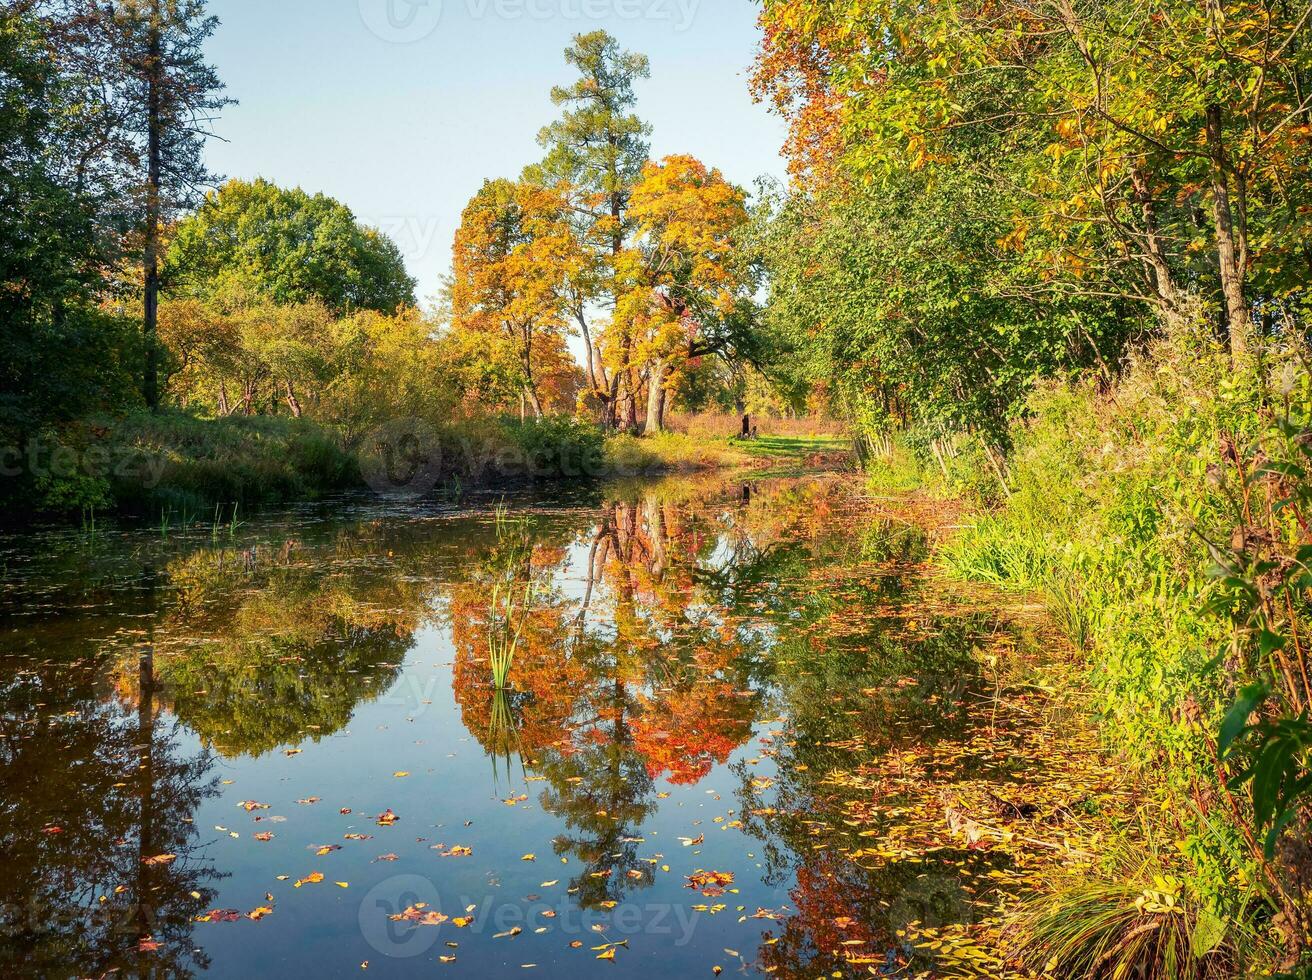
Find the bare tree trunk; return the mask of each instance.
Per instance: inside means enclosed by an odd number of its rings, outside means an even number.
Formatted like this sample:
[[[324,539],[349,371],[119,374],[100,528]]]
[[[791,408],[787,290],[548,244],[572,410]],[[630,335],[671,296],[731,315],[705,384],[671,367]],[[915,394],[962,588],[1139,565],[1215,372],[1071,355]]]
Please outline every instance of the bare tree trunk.
[[[586,314],[581,310],[576,310],[575,318],[580,327],[587,354],[587,373],[592,392],[602,403],[603,424],[613,428],[614,424],[613,402],[610,392],[610,381],[607,377],[605,367],[598,349],[594,346],[590,328]]]
[[[653,362],[649,382],[647,412],[645,432],[651,434],[664,431],[664,421],[667,396],[666,385],[669,373],[667,363],[662,357]]]
[[[530,385],[526,388],[526,392],[530,406],[533,410],[536,419],[541,420],[545,415],[542,404],[535,385],[530,381]]]
[[[532,356],[532,337],[531,328],[524,328],[521,341],[522,363],[525,379],[524,394],[527,398],[534,412],[536,419],[541,420],[544,416],[543,407],[539,396],[533,371]]]
[[[218,405],[220,416],[225,418],[231,415],[232,410],[230,405],[225,381],[220,381],[219,386],[219,390]]]
[[[624,383],[621,391],[619,420],[620,426],[623,430],[635,435],[639,429],[637,410],[637,385],[633,370],[631,368],[616,377],[622,377]]]
[[[294,417],[298,419],[302,417],[302,407],[296,396],[291,382],[289,380],[284,382],[287,403]]]
[[[1221,108],[1215,104],[1206,109],[1206,130],[1211,166],[1213,214],[1218,250],[1218,262],[1230,351],[1234,358],[1245,357],[1249,350],[1252,331],[1251,316],[1244,292],[1244,272],[1239,263],[1239,247],[1236,242],[1235,223],[1230,200],[1228,167],[1223,138]]]
[[[1163,247],[1155,205],[1147,177],[1137,166],[1131,174],[1136,197],[1140,205],[1144,226],[1143,241],[1145,256],[1153,272],[1154,284],[1164,313],[1173,320],[1180,312],[1180,296]]]
[[[159,260],[161,225],[162,136],[162,43],[159,0],[152,4],[146,77],[147,91],[147,132],[148,154],[146,198],[146,217],[144,233],[144,316],[145,361],[143,384],[143,396],[147,406],[153,410],[159,405],[157,340],[159,288]]]

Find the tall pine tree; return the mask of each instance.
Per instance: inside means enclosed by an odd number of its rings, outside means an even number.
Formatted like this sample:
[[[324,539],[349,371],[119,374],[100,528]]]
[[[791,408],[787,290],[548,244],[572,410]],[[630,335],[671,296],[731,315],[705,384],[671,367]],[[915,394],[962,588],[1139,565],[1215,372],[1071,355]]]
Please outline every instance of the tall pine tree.
[[[122,121],[121,162],[125,167],[132,192],[140,236],[144,294],[145,361],[141,391],[148,406],[157,407],[159,399],[157,334],[162,234],[166,221],[198,202],[205,188],[218,182],[203,162],[203,149],[216,113],[232,101],[222,96],[224,87],[215,70],[206,62],[203,47],[219,24],[217,18],[207,15],[204,0],[124,0],[99,7],[99,16],[119,82],[116,99]]]
[[[566,183],[576,192],[577,233],[594,258],[590,274],[577,285],[573,312],[588,348],[588,378],[609,425],[637,429],[637,379],[631,360],[632,337],[610,337],[611,369],[607,369],[589,323],[589,305],[604,300],[614,309],[625,290],[622,259],[634,229],[628,213],[631,194],[649,157],[651,127],[632,112],[637,102],[633,84],[651,74],[647,56],[623,50],[615,38],[603,31],[577,35],[564,57],[580,74],[573,84],[552,89],[552,103],[565,108],[561,118],[542,130],[538,140],[547,152],[543,162],[528,169],[526,179],[546,185]]]

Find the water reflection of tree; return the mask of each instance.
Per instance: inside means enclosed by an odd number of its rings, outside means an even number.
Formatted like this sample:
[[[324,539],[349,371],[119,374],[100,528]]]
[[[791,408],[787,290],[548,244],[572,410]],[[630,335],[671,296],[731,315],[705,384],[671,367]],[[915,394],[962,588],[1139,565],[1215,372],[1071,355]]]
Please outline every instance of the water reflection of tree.
[[[580,861],[583,868],[573,883],[582,905],[596,907],[651,882],[651,866],[638,857],[641,827],[656,807],[656,780],[694,784],[749,739],[760,700],[754,682],[764,650],[765,635],[749,621],[748,612],[771,574],[796,558],[771,531],[745,520],[738,495],[712,499],[644,492],[608,501],[594,527],[575,542],[582,568],[568,568],[564,538],[539,535],[528,559],[515,563],[521,580],[534,579],[537,599],[524,628],[510,692],[499,701],[487,681],[487,631],[498,627],[487,615],[489,592],[508,579],[505,549],[495,549],[473,564],[451,594],[450,615],[456,650],[456,694],[466,726],[490,754],[516,753],[547,783],[541,805],[566,823],[555,843],[557,853]],[[582,579],[576,588],[566,588],[565,572]]]
[[[259,755],[283,745],[330,736],[346,726],[360,702],[382,695],[396,679],[415,632],[427,616],[433,587],[399,567],[421,558],[412,550],[401,559],[379,564],[358,530],[308,554],[292,547],[266,553],[228,549],[202,550],[169,563],[170,605],[160,616],[159,694],[182,721],[225,755]],[[134,682],[130,670],[121,675],[129,689]]]
[[[0,902],[7,920],[0,961],[6,975],[188,977],[209,966],[192,941],[193,922],[213,898],[212,882],[221,876],[204,862],[192,816],[203,800],[219,792],[207,751],[188,758],[180,750],[177,724],[162,720],[156,698],[155,651],[150,635],[138,650],[134,701],[130,704],[100,697],[104,665],[95,659],[39,663],[23,671],[5,663],[0,724],[0,840],[4,841]],[[154,577],[147,574],[144,592],[154,593]]]

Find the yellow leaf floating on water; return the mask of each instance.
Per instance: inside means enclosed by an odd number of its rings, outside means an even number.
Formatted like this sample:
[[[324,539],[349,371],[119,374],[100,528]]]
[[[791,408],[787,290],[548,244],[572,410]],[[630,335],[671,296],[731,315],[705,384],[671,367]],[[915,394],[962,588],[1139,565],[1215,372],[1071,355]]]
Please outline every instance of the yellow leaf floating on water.
[[[299,880],[294,883],[294,887],[299,888],[306,884],[314,884],[321,883],[325,877],[322,873],[314,872],[308,876]]]

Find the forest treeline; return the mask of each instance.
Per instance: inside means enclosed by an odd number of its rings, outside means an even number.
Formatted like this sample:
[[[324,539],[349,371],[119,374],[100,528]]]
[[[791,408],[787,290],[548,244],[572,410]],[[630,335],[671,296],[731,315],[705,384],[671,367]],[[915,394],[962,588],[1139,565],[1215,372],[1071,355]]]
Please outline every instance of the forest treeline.
[[[1122,828],[1092,857],[1015,912],[1015,963],[1053,977],[1306,975],[1312,888],[1312,739],[1309,659],[1312,459],[1312,388],[1307,333],[1312,315],[1312,6],[1283,0],[881,0],[871,3],[765,0],[754,90],[788,120],[791,181],[764,228],[770,327],[792,345],[807,377],[825,382],[863,434],[872,473],[888,485],[938,485],[973,502],[976,515],[945,556],[957,573],[1040,593],[1088,659],[1109,746],[1134,766],[1147,790],[1141,825]]]
[[[653,160],[633,85],[650,74],[648,60],[601,31],[577,36],[561,69],[576,76],[549,94],[560,113],[541,130],[542,158],[516,177],[489,179],[470,200],[455,236],[452,273],[439,296],[422,303],[395,242],[331,197],[260,180],[224,180],[206,168],[204,146],[229,99],[204,50],[218,24],[200,0],[100,3],[93,0],[19,0],[0,7],[0,74],[4,107],[0,173],[4,366],[0,383],[0,442],[4,448],[4,499],[13,508],[79,512],[116,505],[150,510],[295,497],[359,483],[372,434],[420,426],[435,444],[477,446],[442,460],[447,478],[477,479],[489,460],[530,456],[535,473],[561,472],[564,458],[623,459],[630,469],[697,458],[698,449],[669,439],[638,446],[632,437],[663,433],[670,408],[805,412],[809,388],[795,378],[771,377],[760,304],[763,263],[747,243],[755,216],[746,192],[690,154]],[[580,364],[568,346],[572,336],[586,353]]]

